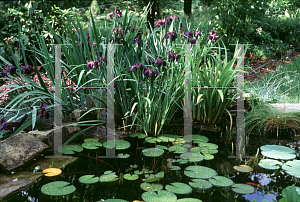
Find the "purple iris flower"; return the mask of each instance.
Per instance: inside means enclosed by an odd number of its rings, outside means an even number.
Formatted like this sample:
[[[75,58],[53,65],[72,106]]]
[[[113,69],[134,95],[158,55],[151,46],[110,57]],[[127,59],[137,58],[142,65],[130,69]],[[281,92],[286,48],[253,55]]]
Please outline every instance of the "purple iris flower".
[[[178,60],[181,56],[182,55],[178,55],[180,54],[173,52],[175,51],[168,51],[169,55],[168,56],[168,60],[170,60],[174,61],[176,59],[177,62]]]
[[[209,39],[215,42],[219,39],[219,36],[216,36],[216,32],[213,30],[211,30],[210,34]]]
[[[196,43],[196,39],[190,39],[188,40],[192,43],[190,44],[195,44]]]
[[[3,79],[6,75],[7,76],[8,71],[10,74],[11,75],[12,75],[16,72],[17,68],[16,66],[12,65],[9,66],[8,64],[7,67],[3,68],[2,75]]]
[[[86,40],[89,41],[90,34],[89,34],[87,35],[86,36]]]
[[[25,74],[29,75],[30,74],[33,72],[34,72],[34,68],[30,65],[26,64],[28,65],[23,66],[22,64],[21,67],[21,68],[24,73]]]
[[[130,71],[133,72],[134,70],[141,69],[142,69],[143,71],[144,67],[141,63],[137,63],[134,65],[130,66]]]
[[[176,32],[175,34],[175,31],[171,32],[167,32],[165,35],[166,40],[167,39],[171,36],[171,41],[175,41],[178,36]]]
[[[42,120],[44,117],[44,115],[46,119],[49,119],[50,113],[49,115],[49,110],[45,109],[47,106],[47,104],[43,102],[41,102],[40,105],[40,109],[37,110],[37,115],[40,115],[41,114],[40,120]]]
[[[133,43],[134,44],[138,43],[138,45],[140,45],[142,41],[140,38],[141,35],[139,34],[135,36]]]
[[[153,71],[151,67],[144,68],[145,71],[144,72],[145,76],[149,77],[147,78],[151,77],[152,73],[153,74],[157,76],[158,76],[158,73],[156,69],[154,67]]]
[[[87,68],[89,69],[93,69],[94,62],[91,60],[87,63]]]
[[[182,23],[180,23],[180,25],[179,29],[182,30]]]
[[[121,27],[120,29],[118,25],[117,27],[116,27],[112,30],[112,34],[114,34],[116,32],[119,34],[117,35],[123,36],[126,34],[124,32]]]
[[[198,36],[200,36],[201,38],[202,35],[200,31],[195,31],[195,37]]]
[[[166,66],[166,61],[165,61],[160,57],[159,56],[156,60],[152,61],[152,64],[154,64],[158,67],[162,66],[162,67]]]
[[[100,55],[99,60],[100,61],[105,61],[107,64],[107,57],[103,58],[102,55],[103,54],[101,50],[99,54]]]
[[[2,128],[1,126],[0,131],[5,130],[10,130],[10,134],[11,133],[15,132],[13,131],[13,127],[17,127],[19,123],[19,121],[12,122],[8,123],[4,121],[4,119],[3,117],[0,121],[0,124],[2,124]]]
[[[117,8],[116,7],[115,11],[111,12],[109,15],[112,20],[115,15],[116,12],[119,19],[120,18],[122,17],[122,12]]]

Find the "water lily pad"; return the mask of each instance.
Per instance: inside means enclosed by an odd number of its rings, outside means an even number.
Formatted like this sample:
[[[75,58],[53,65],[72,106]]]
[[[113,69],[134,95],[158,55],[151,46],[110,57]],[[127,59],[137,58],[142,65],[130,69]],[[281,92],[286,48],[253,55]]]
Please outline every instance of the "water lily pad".
[[[48,169],[44,169],[43,172],[44,173],[46,173],[45,176],[50,177],[60,175],[62,172],[62,170],[58,168],[46,168]]]
[[[171,165],[173,166],[169,166],[167,167],[171,170],[180,170],[182,169],[178,166],[175,166]]]
[[[169,134],[161,134],[163,135],[159,135],[157,138],[161,140],[161,142],[174,142],[177,138],[181,137],[180,136]]]
[[[282,167],[282,163],[276,160],[270,159],[261,159],[259,163],[257,164],[261,167],[266,169],[271,170],[279,169],[280,167],[281,165]]]
[[[180,158],[185,159],[186,159],[190,162],[199,162],[203,160],[203,156],[199,153],[187,152],[182,154],[181,153]]]
[[[214,159],[214,156],[211,154],[204,154],[203,156],[204,160],[210,160]]]
[[[291,148],[285,146],[279,145],[263,145],[265,146],[262,146],[259,148],[263,151],[278,152],[291,153],[295,153],[295,151]]]
[[[86,184],[91,184],[95,183],[99,181],[99,177],[92,175],[83,175],[85,176],[81,176],[79,179],[80,182]]]
[[[189,162],[187,159],[178,159],[176,162],[180,164],[185,164]]]
[[[153,171],[146,168],[142,169],[142,171],[144,174],[148,174],[153,173]]]
[[[123,179],[130,180],[137,180],[139,178],[137,174],[131,174],[133,175],[129,174],[125,174],[123,177],[125,178]]]
[[[122,150],[126,149],[130,147],[130,143],[128,141],[120,139],[113,139],[111,140],[106,141],[103,143],[103,147],[111,149],[114,148],[117,150]]]
[[[142,179],[143,181],[148,182],[155,182],[163,178],[164,176],[164,171],[162,171],[154,175],[152,174],[145,174],[145,177],[148,179]]]
[[[152,137],[148,137],[145,139],[148,143],[152,143],[161,142],[161,139]]]
[[[213,169],[203,166],[189,166],[185,169],[184,174],[187,176],[192,178],[196,178],[207,179],[212,177],[218,174],[217,173],[214,169]]]
[[[145,156],[152,157],[157,157],[163,155],[164,151],[164,150],[157,148],[150,148],[146,149],[143,149],[142,152]]]
[[[207,143],[202,142],[204,143],[200,143],[197,145],[201,148],[206,148],[210,150],[214,150],[218,149],[218,145],[217,145],[213,143],[209,143],[205,142]]]
[[[189,150],[181,145],[174,145],[176,146],[169,147],[169,150],[170,152],[175,151],[173,152],[179,154],[180,153],[184,153],[188,151]]]
[[[99,142],[91,141],[89,141],[82,144],[82,146],[83,148],[88,149],[99,149],[97,148],[102,147],[102,144]]]
[[[60,145],[58,148],[58,152],[62,153],[63,154],[75,154],[75,152],[73,151],[79,152],[83,151],[83,148],[77,145],[64,145],[61,147]]]
[[[164,150],[168,150],[168,147],[161,145],[156,145],[155,149],[156,148],[158,148]]]
[[[173,183],[169,183],[172,185],[166,185],[165,189],[176,194],[187,194],[191,192],[192,190],[192,189],[189,185],[182,183],[177,182]]]
[[[233,185],[232,186],[232,190],[237,193],[242,194],[252,194],[255,190],[252,186],[245,184],[235,184]]]
[[[54,196],[60,196],[67,195],[74,192],[76,189],[77,188],[73,185],[70,185],[70,183],[63,181],[55,181],[46,184],[41,187],[41,192],[47,195]]]
[[[125,155],[122,153],[121,153],[117,155],[119,159],[120,158],[129,158],[131,156],[129,154],[125,154]]]
[[[118,180],[118,176],[114,174],[110,174],[106,175],[101,175],[99,181],[102,182],[113,182]]]
[[[214,176],[214,177],[209,179],[209,183],[210,181],[214,186],[221,187],[227,187],[233,185],[233,181],[230,179],[223,176]]]
[[[129,201],[121,199],[108,199],[103,202],[130,202]],[[96,201],[98,202],[102,202],[103,201]]]
[[[92,138],[88,138],[83,140],[85,141],[83,142],[98,142],[98,139]]]
[[[249,172],[253,171],[253,168],[249,167],[251,166],[244,165],[240,165],[238,166],[234,166],[233,168],[238,171],[241,172]]]
[[[200,179],[192,179],[193,182],[189,182],[189,183],[192,187],[204,190],[207,189],[211,188],[213,186],[212,183],[206,180]]]
[[[143,133],[133,133],[128,136],[135,138],[133,137],[138,137],[138,139],[142,139],[147,137],[147,135]]]
[[[286,171],[287,173],[296,177],[296,178],[300,178],[300,169],[299,171],[300,164],[300,160],[292,160],[294,161],[289,161],[285,163],[282,165],[282,169]]]
[[[111,170],[108,170],[104,172],[104,175],[113,174],[117,173]]]
[[[178,199],[177,202],[202,202],[202,200],[193,198],[181,198],[183,199]]]
[[[160,190],[156,192],[153,191],[145,192],[142,194],[142,199],[146,202],[175,202],[177,201],[177,197],[174,193],[164,190]]]
[[[284,190],[283,188],[282,195],[285,196],[286,196],[286,193],[288,190],[289,189],[293,186],[290,186],[286,187]],[[297,190],[298,195],[300,195],[300,187],[295,186],[296,192]]]
[[[143,171],[136,170],[135,172],[134,170],[134,174],[135,174],[139,175],[144,174]]]
[[[296,158],[296,155],[293,153],[278,152],[268,151],[263,151],[261,152],[262,154],[263,155],[270,158],[277,159],[290,160]]]
[[[143,190],[148,191],[158,191],[163,189],[163,185],[158,183],[149,183],[145,182],[140,185],[140,186]]]

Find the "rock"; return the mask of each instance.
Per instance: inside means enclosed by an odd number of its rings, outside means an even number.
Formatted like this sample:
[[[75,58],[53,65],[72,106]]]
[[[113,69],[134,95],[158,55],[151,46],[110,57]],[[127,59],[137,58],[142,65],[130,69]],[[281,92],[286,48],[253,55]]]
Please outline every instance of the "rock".
[[[39,179],[39,178],[44,174],[40,172],[34,173],[32,172],[35,166],[39,165],[41,170],[51,167],[63,169],[63,167],[68,165],[72,163],[78,159],[77,157],[65,158],[61,159],[57,158],[49,158],[41,157],[37,159],[37,160],[30,163],[23,169],[27,169],[28,170],[21,171],[15,172],[17,173],[6,175],[8,174],[0,174],[0,201],[5,201],[4,198],[8,200],[11,200],[7,198],[13,195],[13,194],[21,191],[26,189],[33,183]],[[12,180],[17,179],[16,182]]]
[[[77,110],[73,110],[72,113],[72,117],[76,117],[75,118],[77,122],[80,121],[95,120],[97,120],[97,112],[98,111],[94,110],[85,115],[84,114],[89,111],[87,110],[83,110],[75,109]],[[79,118],[83,115],[84,115],[81,119]]]
[[[33,131],[32,131],[27,132],[43,142],[44,143],[48,145],[51,149],[54,149],[54,129],[47,131],[37,131],[39,130]],[[63,126],[62,129],[62,144],[66,142],[70,137],[69,136],[69,132],[68,127]]]
[[[3,171],[8,172],[10,172],[20,167],[34,159],[46,150],[49,146],[45,144],[41,141],[33,136],[23,131],[21,131],[21,132],[5,140],[0,142],[0,167]]]

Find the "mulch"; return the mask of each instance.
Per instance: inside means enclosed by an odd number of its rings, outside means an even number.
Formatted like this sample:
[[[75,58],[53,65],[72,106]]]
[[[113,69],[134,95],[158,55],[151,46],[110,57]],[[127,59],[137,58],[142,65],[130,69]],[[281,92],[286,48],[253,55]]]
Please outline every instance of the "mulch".
[[[257,63],[252,66],[253,70],[254,70],[260,66],[265,64],[273,60],[275,61],[271,63],[266,65],[263,67],[252,73],[248,76],[246,74],[245,79],[245,81],[252,81],[250,82],[257,80],[258,78],[259,77],[269,73],[271,71],[277,70],[276,69],[277,67],[284,64],[289,63],[297,57],[300,57],[300,49],[295,49],[293,53],[289,56],[288,57],[288,59],[285,59],[281,60],[282,57],[279,57],[275,59],[266,59],[262,58],[262,59],[257,61]],[[287,55],[293,50],[291,49],[290,49],[287,54]],[[251,72],[251,70],[246,70],[249,72]],[[298,48],[300,47],[296,47],[294,48]]]

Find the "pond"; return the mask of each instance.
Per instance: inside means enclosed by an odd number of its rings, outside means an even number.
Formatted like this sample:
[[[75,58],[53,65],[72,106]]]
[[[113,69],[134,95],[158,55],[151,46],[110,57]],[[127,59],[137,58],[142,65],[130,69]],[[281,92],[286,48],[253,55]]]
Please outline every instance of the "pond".
[[[148,201],[146,197],[155,198],[156,196],[151,195],[151,189],[157,189],[168,190],[168,193],[172,193],[167,197],[171,202],[174,195],[178,199],[188,198],[184,201],[192,201],[191,198],[201,200],[205,202],[226,201],[251,202],[255,199],[259,202],[264,199],[268,201],[276,201],[282,198],[281,194],[283,189],[293,184],[300,186],[299,180],[283,171],[281,168],[276,170],[267,170],[259,166],[258,163],[263,157],[260,151],[257,158],[239,160],[241,159],[227,158],[236,154],[232,149],[232,142],[235,142],[235,136],[224,135],[224,133],[204,130],[194,127],[193,134],[201,134],[193,136],[194,140],[192,146],[196,151],[201,145],[210,150],[205,159],[200,160],[196,158],[189,161],[184,158],[181,160],[175,156],[180,156],[182,151],[172,145],[181,142],[167,142],[151,143],[156,139],[146,139],[150,142],[145,141],[145,138],[130,137],[128,135],[123,139],[129,142],[131,146],[126,149],[118,150],[118,146],[116,146],[115,154],[121,154],[122,157],[126,157],[125,154],[129,154],[129,158],[121,158],[116,159],[106,158],[99,158],[100,162],[95,160],[98,156],[105,156],[106,150],[103,146],[96,149],[85,149],[73,155],[79,157],[79,160],[64,168],[61,175],[50,177],[43,177],[26,190],[14,195],[7,201],[41,201],[45,202],[50,201],[103,201],[109,199],[122,199],[126,201]],[[246,148],[246,155],[251,156],[255,156],[258,148],[264,145],[282,144],[295,149],[299,160],[297,143],[291,140],[281,140],[271,139],[266,136],[252,135]],[[71,194],[64,196],[50,196],[44,193],[46,189],[42,186],[55,181],[65,181],[75,186],[76,190]],[[170,125],[163,132],[164,134],[183,135],[183,125],[178,125]],[[241,184],[250,190],[251,194],[242,194],[234,192],[230,180],[235,184]],[[228,182],[222,178],[213,180],[210,174],[214,169],[218,176],[223,176],[230,179]],[[94,178],[94,182],[90,179],[84,179],[91,184],[82,183],[84,178],[78,179],[85,175],[94,175],[101,178]],[[241,172],[234,169],[233,166],[246,165],[251,167],[238,167],[245,170],[253,168],[253,171],[247,172]],[[144,149],[157,147],[157,145],[163,145],[154,152]],[[76,140],[70,144],[81,145],[83,141],[74,139]],[[206,169],[203,170],[193,170],[196,165]],[[81,147],[88,147],[96,143],[90,144],[86,140],[86,145]],[[123,142],[124,144],[115,143],[118,145],[123,145],[125,149],[128,142]],[[208,139],[208,143],[214,143],[205,145],[206,136]],[[127,173],[134,174],[130,176],[124,177]],[[167,201],[162,198],[154,201]],[[159,192],[161,197],[165,192]],[[150,157],[151,154],[158,157]],[[214,184],[207,184],[212,181]],[[104,182],[110,180],[114,182]],[[234,189],[239,192],[238,188]],[[168,136],[170,140],[172,136]],[[170,148],[174,148],[175,152]],[[197,141],[201,143],[198,145]],[[145,181],[149,182],[147,185]]]

